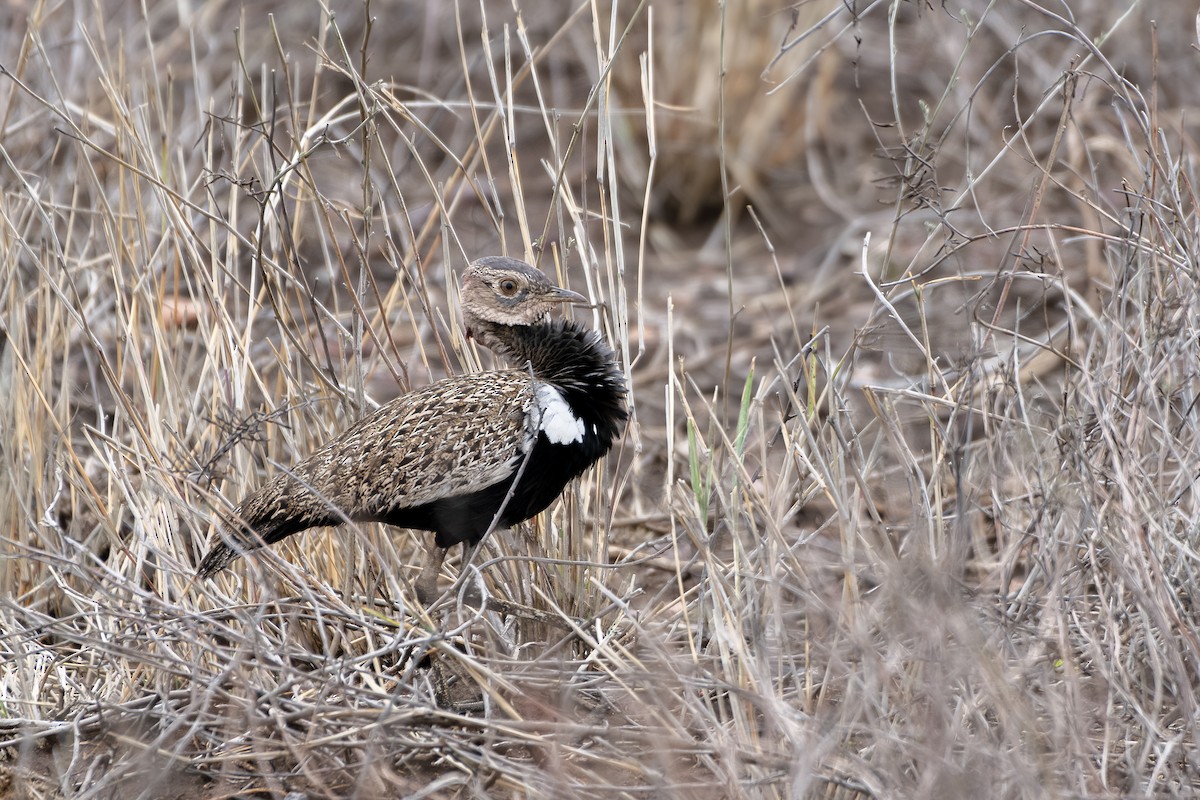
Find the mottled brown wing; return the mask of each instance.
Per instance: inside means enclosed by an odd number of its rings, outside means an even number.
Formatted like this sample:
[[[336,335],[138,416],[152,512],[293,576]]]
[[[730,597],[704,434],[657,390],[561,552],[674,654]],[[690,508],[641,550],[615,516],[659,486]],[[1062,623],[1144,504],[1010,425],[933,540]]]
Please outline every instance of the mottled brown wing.
[[[367,416],[293,469],[293,474],[350,517],[370,517],[390,509],[415,506],[496,483],[511,474],[530,444],[526,420],[534,389],[530,375],[522,371],[512,370],[468,375],[438,383],[402,396]]]
[[[376,519],[393,510],[415,506],[494,485],[515,471],[537,435],[528,412],[534,402],[534,385],[528,371],[511,370],[468,375],[445,380],[402,396],[364,418],[296,466],[274,477],[242,502],[237,514],[254,532],[235,526],[224,531],[223,540],[207,554],[198,573],[209,576],[229,563],[239,549],[252,549],[314,525],[329,524],[342,517],[359,520]]]

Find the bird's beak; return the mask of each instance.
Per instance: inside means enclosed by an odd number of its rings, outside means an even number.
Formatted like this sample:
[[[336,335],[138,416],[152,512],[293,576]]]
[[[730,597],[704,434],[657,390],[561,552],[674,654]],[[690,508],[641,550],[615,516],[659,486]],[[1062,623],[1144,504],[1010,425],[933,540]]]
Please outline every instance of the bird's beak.
[[[575,305],[591,305],[589,300],[581,294],[563,288],[555,287],[546,294],[545,299],[550,302],[564,303]]]

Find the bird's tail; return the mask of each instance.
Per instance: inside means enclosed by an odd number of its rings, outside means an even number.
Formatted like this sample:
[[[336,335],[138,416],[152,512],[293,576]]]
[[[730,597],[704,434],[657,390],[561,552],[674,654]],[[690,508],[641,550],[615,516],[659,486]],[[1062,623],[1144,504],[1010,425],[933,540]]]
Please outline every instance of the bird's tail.
[[[209,550],[197,568],[197,577],[207,578],[224,569],[238,555],[238,551],[222,540]]]
[[[209,577],[225,568],[239,555],[279,541],[292,534],[317,526],[337,525],[349,518],[325,497],[331,492],[321,492],[306,479],[303,473],[292,472],[278,475],[241,503],[236,514],[221,525],[217,544],[205,555],[197,570],[198,577]]]
[[[234,559],[245,553],[279,541],[294,533],[319,525],[339,523],[340,519],[317,520],[292,517],[283,519],[248,524],[240,522],[231,522],[221,526],[218,543],[213,546],[204,557],[197,568],[197,575],[202,578],[208,578],[225,569]]]
[[[207,578],[224,569],[236,558],[243,553],[257,549],[273,541],[277,541],[281,536],[271,536],[272,531],[261,531],[255,526],[233,521],[229,521],[220,526],[217,543],[206,554],[197,568],[197,576]]]

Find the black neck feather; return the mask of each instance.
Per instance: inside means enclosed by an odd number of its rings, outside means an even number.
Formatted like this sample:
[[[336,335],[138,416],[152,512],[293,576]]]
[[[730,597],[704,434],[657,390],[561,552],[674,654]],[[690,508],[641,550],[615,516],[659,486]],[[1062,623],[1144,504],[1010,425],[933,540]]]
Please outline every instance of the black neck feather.
[[[555,386],[575,412],[589,425],[594,424],[609,442],[619,434],[620,426],[628,417],[625,409],[626,385],[624,375],[612,351],[596,332],[563,318],[524,326],[510,326],[486,323],[473,326],[473,332],[480,341],[515,366],[530,368],[535,378]]]

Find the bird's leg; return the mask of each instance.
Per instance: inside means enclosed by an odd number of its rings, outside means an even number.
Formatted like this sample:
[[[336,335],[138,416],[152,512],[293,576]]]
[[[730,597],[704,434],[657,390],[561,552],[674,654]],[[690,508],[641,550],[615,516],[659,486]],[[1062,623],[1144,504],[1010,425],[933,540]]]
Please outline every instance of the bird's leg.
[[[414,584],[416,594],[421,603],[427,606],[432,604],[440,596],[437,590],[437,583],[440,571],[445,559],[446,550],[432,543],[420,573]]]
[[[482,545],[482,539],[473,543],[466,541],[462,542],[463,552],[459,573],[450,591],[456,595],[462,590],[462,584],[467,580],[469,567],[473,562]],[[477,606],[480,602],[480,593],[477,586],[471,585],[466,588],[464,598],[469,605]]]
[[[418,600],[425,606],[430,606],[442,596],[437,587],[437,580],[446,555],[446,549],[431,544],[430,551],[414,586]],[[490,595],[487,599],[487,608],[500,613],[550,625],[570,631],[575,630],[571,623],[554,614],[505,600]],[[471,544],[463,542],[462,568],[450,591],[457,593],[468,574],[467,570],[482,545],[482,540]],[[468,605],[478,607],[483,603],[476,586],[469,586],[464,594],[464,599]]]
[[[517,617],[531,621],[544,623],[570,631],[574,630],[570,622],[557,615],[517,603],[508,601],[489,594],[486,601],[486,607],[501,614]],[[469,546],[465,541],[463,545],[464,551],[459,575],[452,588],[453,592],[458,593],[463,582],[467,579],[469,566],[472,564],[483,544],[482,539]],[[465,601],[475,607],[481,607],[484,603],[477,586],[471,584],[462,594]]]

